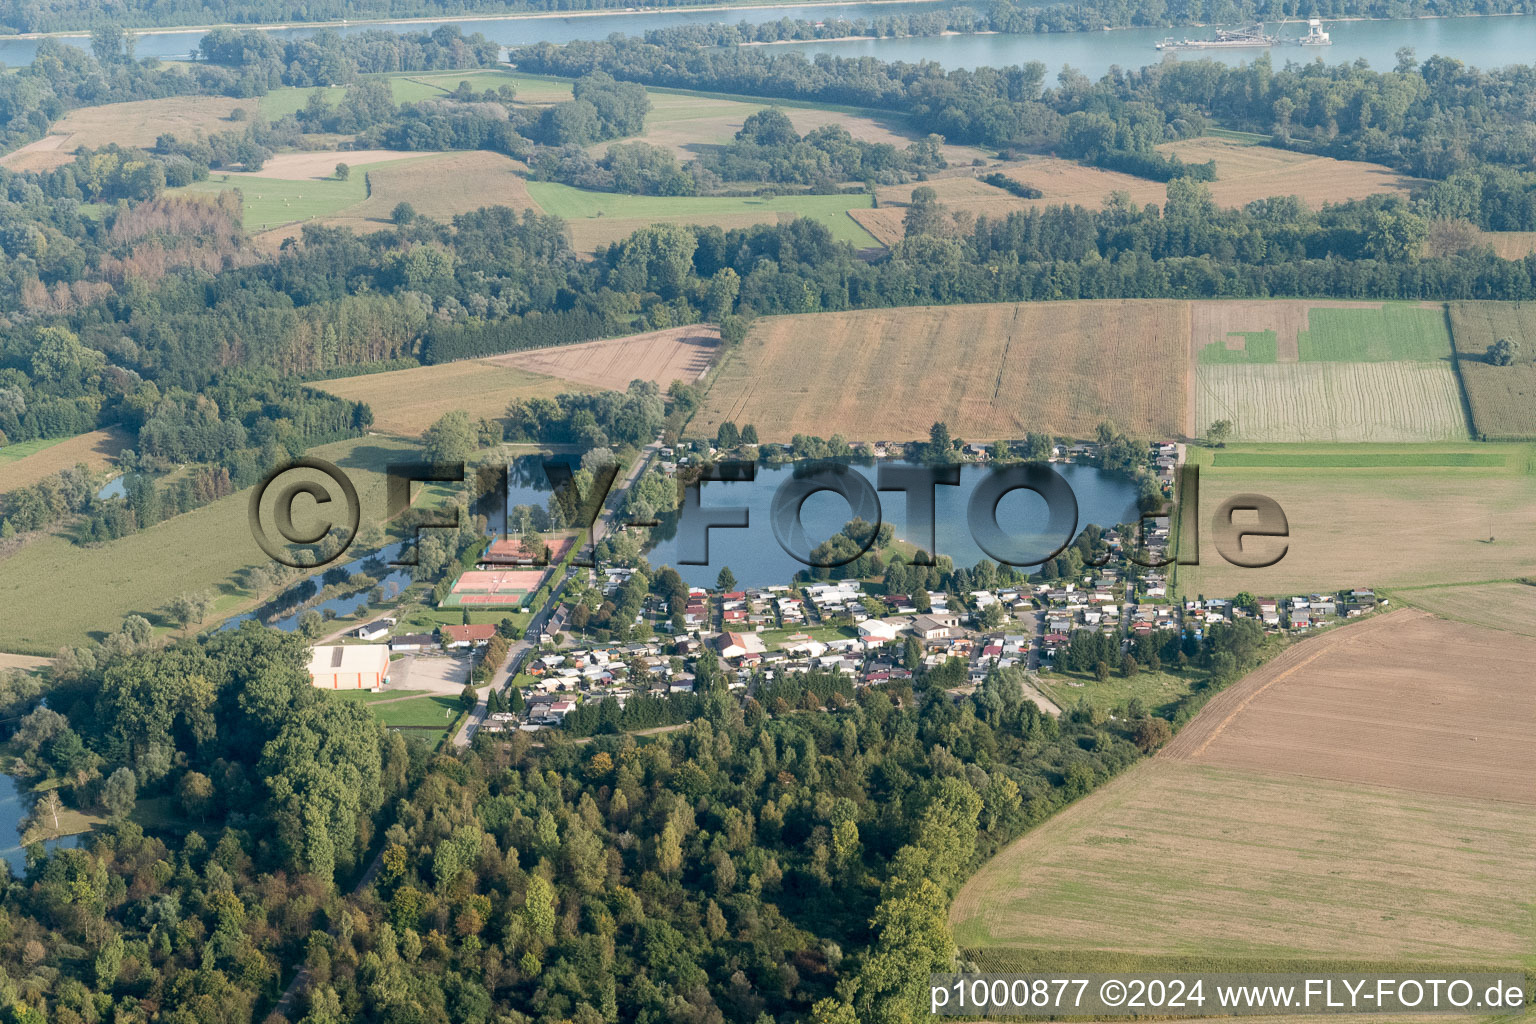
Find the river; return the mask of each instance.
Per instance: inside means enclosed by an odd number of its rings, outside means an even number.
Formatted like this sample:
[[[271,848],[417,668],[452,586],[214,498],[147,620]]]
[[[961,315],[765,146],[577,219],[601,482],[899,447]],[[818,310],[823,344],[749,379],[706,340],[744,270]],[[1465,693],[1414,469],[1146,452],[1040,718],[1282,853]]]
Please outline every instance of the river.
[[[1137,68],[1165,59],[1153,44],[1167,36],[1210,37],[1211,30],[1154,28],[1082,33],[1011,35],[1005,34],[782,44],[805,52],[909,61],[932,60],[952,69],[1010,65],[1039,60],[1054,72],[1067,64],[1097,79],[1112,67]],[[1341,21],[1327,23],[1335,45],[1318,50],[1283,45],[1272,50],[1275,63],[1321,59],[1334,64],[1364,59],[1377,70],[1393,68],[1398,47],[1413,47],[1421,60],[1436,53],[1483,67],[1529,62],[1536,51],[1536,15],[1379,21]],[[872,17],[890,13],[945,9],[955,5],[947,1],[928,4],[875,3],[629,13],[575,14],[512,18],[469,18],[445,21],[368,23],[335,28],[346,35],[378,27],[398,32],[420,32],[448,23],[508,45],[602,39],[615,32],[637,35],[654,28],[721,21],[758,23],[786,18]],[[185,58],[204,34],[203,30],[145,31],[139,33],[136,53],[141,56]],[[12,66],[29,63],[36,51],[36,39],[0,38],[0,61]],[[1184,52],[1177,59],[1213,58],[1236,64],[1253,60],[1263,49]],[[281,38],[302,38],[314,34],[316,28],[280,27],[271,30]],[[1299,35],[1304,29],[1293,22],[1282,30],[1285,36]],[[84,47],[84,36],[71,36],[67,41]]]
[[[31,805],[31,800],[23,800],[21,788],[15,778],[6,774],[0,774],[0,856],[10,868],[12,875],[19,878],[24,874],[26,866],[26,850],[20,844],[19,826]],[[49,851],[77,846],[81,837],[77,834],[45,841],[43,845]]]

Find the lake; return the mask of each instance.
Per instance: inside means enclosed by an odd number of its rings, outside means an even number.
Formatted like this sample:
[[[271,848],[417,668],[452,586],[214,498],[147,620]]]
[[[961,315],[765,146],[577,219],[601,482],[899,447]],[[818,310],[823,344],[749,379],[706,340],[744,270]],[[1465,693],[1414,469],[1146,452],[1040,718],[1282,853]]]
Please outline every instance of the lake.
[[[1054,72],[1067,64],[1097,79],[1112,67],[1137,68],[1165,59],[1153,44],[1167,36],[1210,37],[1213,30],[1193,28],[1152,28],[1083,33],[960,36],[782,44],[809,53],[875,57],[887,61],[935,61],[948,68],[1015,65],[1038,59]],[[1331,64],[1365,59],[1377,71],[1393,68],[1398,47],[1414,47],[1420,60],[1437,53],[1485,68],[1530,61],[1536,50],[1536,15],[1411,20],[1327,22],[1335,44],[1322,50],[1283,46],[1271,50],[1276,65],[1321,59]],[[429,31],[443,24],[456,25],[467,33],[479,32],[505,45],[599,39],[616,32],[637,36],[654,28],[725,21],[759,23],[772,20],[874,17],[891,13],[948,9],[952,2],[925,4],[850,4],[630,13],[574,14],[519,18],[469,18],[443,21],[378,23],[342,26],[333,30],[347,34],[378,28],[399,32]],[[199,43],[203,31],[141,31],[136,47],[139,55],[183,59]],[[31,62],[36,50],[37,40],[0,38],[0,61],[13,66]],[[1265,50],[1242,50],[1171,53],[1169,59],[1219,59],[1232,64],[1249,62]],[[282,39],[304,38],[316,33],[316,28],[286,27],[271,30]],[[1299,35],[1305,29],[1293,22],[1280,30],[1283,36]],[[83,35],[66,38],[82,48],[88,44]]]
[[[681,552],[675,515],[652,530],[652,543],[645,555],[653,566],[672,565],[690,586],[713,587],[721,568],[728,565],[742,587],[787,583],[806,566],[781,548],[770,522],[770,509],[776,490],[792,476],[793,464],[759,465],[754,482],[706,482],[701,485],[700,502],[703,508],[740,506],[748,508],[748,528],[709,531],[709,565],[683,565],[676,563]],[[1127,476],[1084,465],[1054,465],[1071,488],[1078,504],[1077,533],[1091,522],[1106,527],[1136,519],[1137,487]],[[981,464],[963,464],[959,486],[935,487],[937,553],[950,556],[957,567],[969,567],[988,557],[969,532],[967,510],[973,491],[994,471]],[[997,506],[997,521],[1005,531],[1023,537],[1042,539],[1046,508],[1044,500],[1029,491],[1017,490],[1006,495]],[[822,492],[805,500],[801,519],[810,548],[838,532],[851,517],[848,503],[836,494]],[[880,514],[899,538],[926,547],[928,540],[908,535],[904,495],[898,492],[880,492]],[[871,460],[856,460],[847,464],[873,484],[878,469]],[[913,464],[893,460],[890,465],[907,466]]]

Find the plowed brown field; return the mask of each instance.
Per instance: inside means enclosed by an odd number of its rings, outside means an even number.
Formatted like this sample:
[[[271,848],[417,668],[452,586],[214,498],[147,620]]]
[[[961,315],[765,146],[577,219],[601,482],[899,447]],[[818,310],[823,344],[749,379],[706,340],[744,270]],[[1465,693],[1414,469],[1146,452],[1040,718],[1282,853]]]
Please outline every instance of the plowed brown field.
[[[1528,669],[1536,660],[1536,640],[1443,620],[1418,610],[1398,610],[1375,620],[1338,630],[1297,646],[1217,697],[1164,751],[1164,756],[1218,766],[1301,775],[1451,796],[1536,803],[1536,675]]]

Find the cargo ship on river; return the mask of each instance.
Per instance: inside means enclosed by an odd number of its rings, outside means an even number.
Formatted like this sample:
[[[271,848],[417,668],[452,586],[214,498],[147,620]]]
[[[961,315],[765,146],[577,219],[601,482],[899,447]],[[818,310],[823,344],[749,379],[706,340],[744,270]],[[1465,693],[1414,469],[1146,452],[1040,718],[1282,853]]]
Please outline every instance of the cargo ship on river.
[[[1310,19],[1308,33],[1303,36],[1284,39],[1277,34],[1266,33],[1262,24],[1240,29],[1217,29],[1215,39],[1189,39],[1176,40],[1170,37],[1154,45],[1161,51],[1194,51],[1220,49],[1267,48],[1280,45],[1323,46],[1332,45],[1330,34],[1322,28],[1322,22],[1318,19]]]

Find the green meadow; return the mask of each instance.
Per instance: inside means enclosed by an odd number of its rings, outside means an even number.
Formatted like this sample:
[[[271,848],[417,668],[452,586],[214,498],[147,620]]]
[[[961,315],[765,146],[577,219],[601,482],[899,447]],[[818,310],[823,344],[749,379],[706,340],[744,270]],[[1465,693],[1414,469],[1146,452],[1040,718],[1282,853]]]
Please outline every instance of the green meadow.
[[[100,638],[117,629],[128,614],[140,614],[156,623],[164,606],[180,592],[212,591],[216,597],[214,619],[249,609],[263,596],[247,592],[234,583],[235,574],[244,568],[270,562],[252,538],[248,517],[250,491],[244,491],[109,543],[90,547],[79,546],[63,533],[38,538],[6,558],[0,577],[0,650],[48,656],[87,635]],[[362,526],[383,521],[385,513],[385,465],[416,450],[402,441],[368,437],[318,447],[309,452],[346,470],[359,492]],[[301,530],[312,524],[302,520],[303,506],[295,507],[295,520]]]
[[[68,439],[63,437],[37,439],[0,446],[0,464],[16,461],[50,447]]]
[[[833,195],[750,197],[650,197],[588,191],[552,182],[529,182],[528,193],[545,212],[572,221],[600,218],[661,221],[681,223],[708,223],[710,219],[735,215],[755,215],[771,221],[771,215],[783,212],[815,220],[827,226],[835,239],[861,247],[877,245],[877,241],[848,216],[847,210],[870,208],[873,199],[867,195]]]

